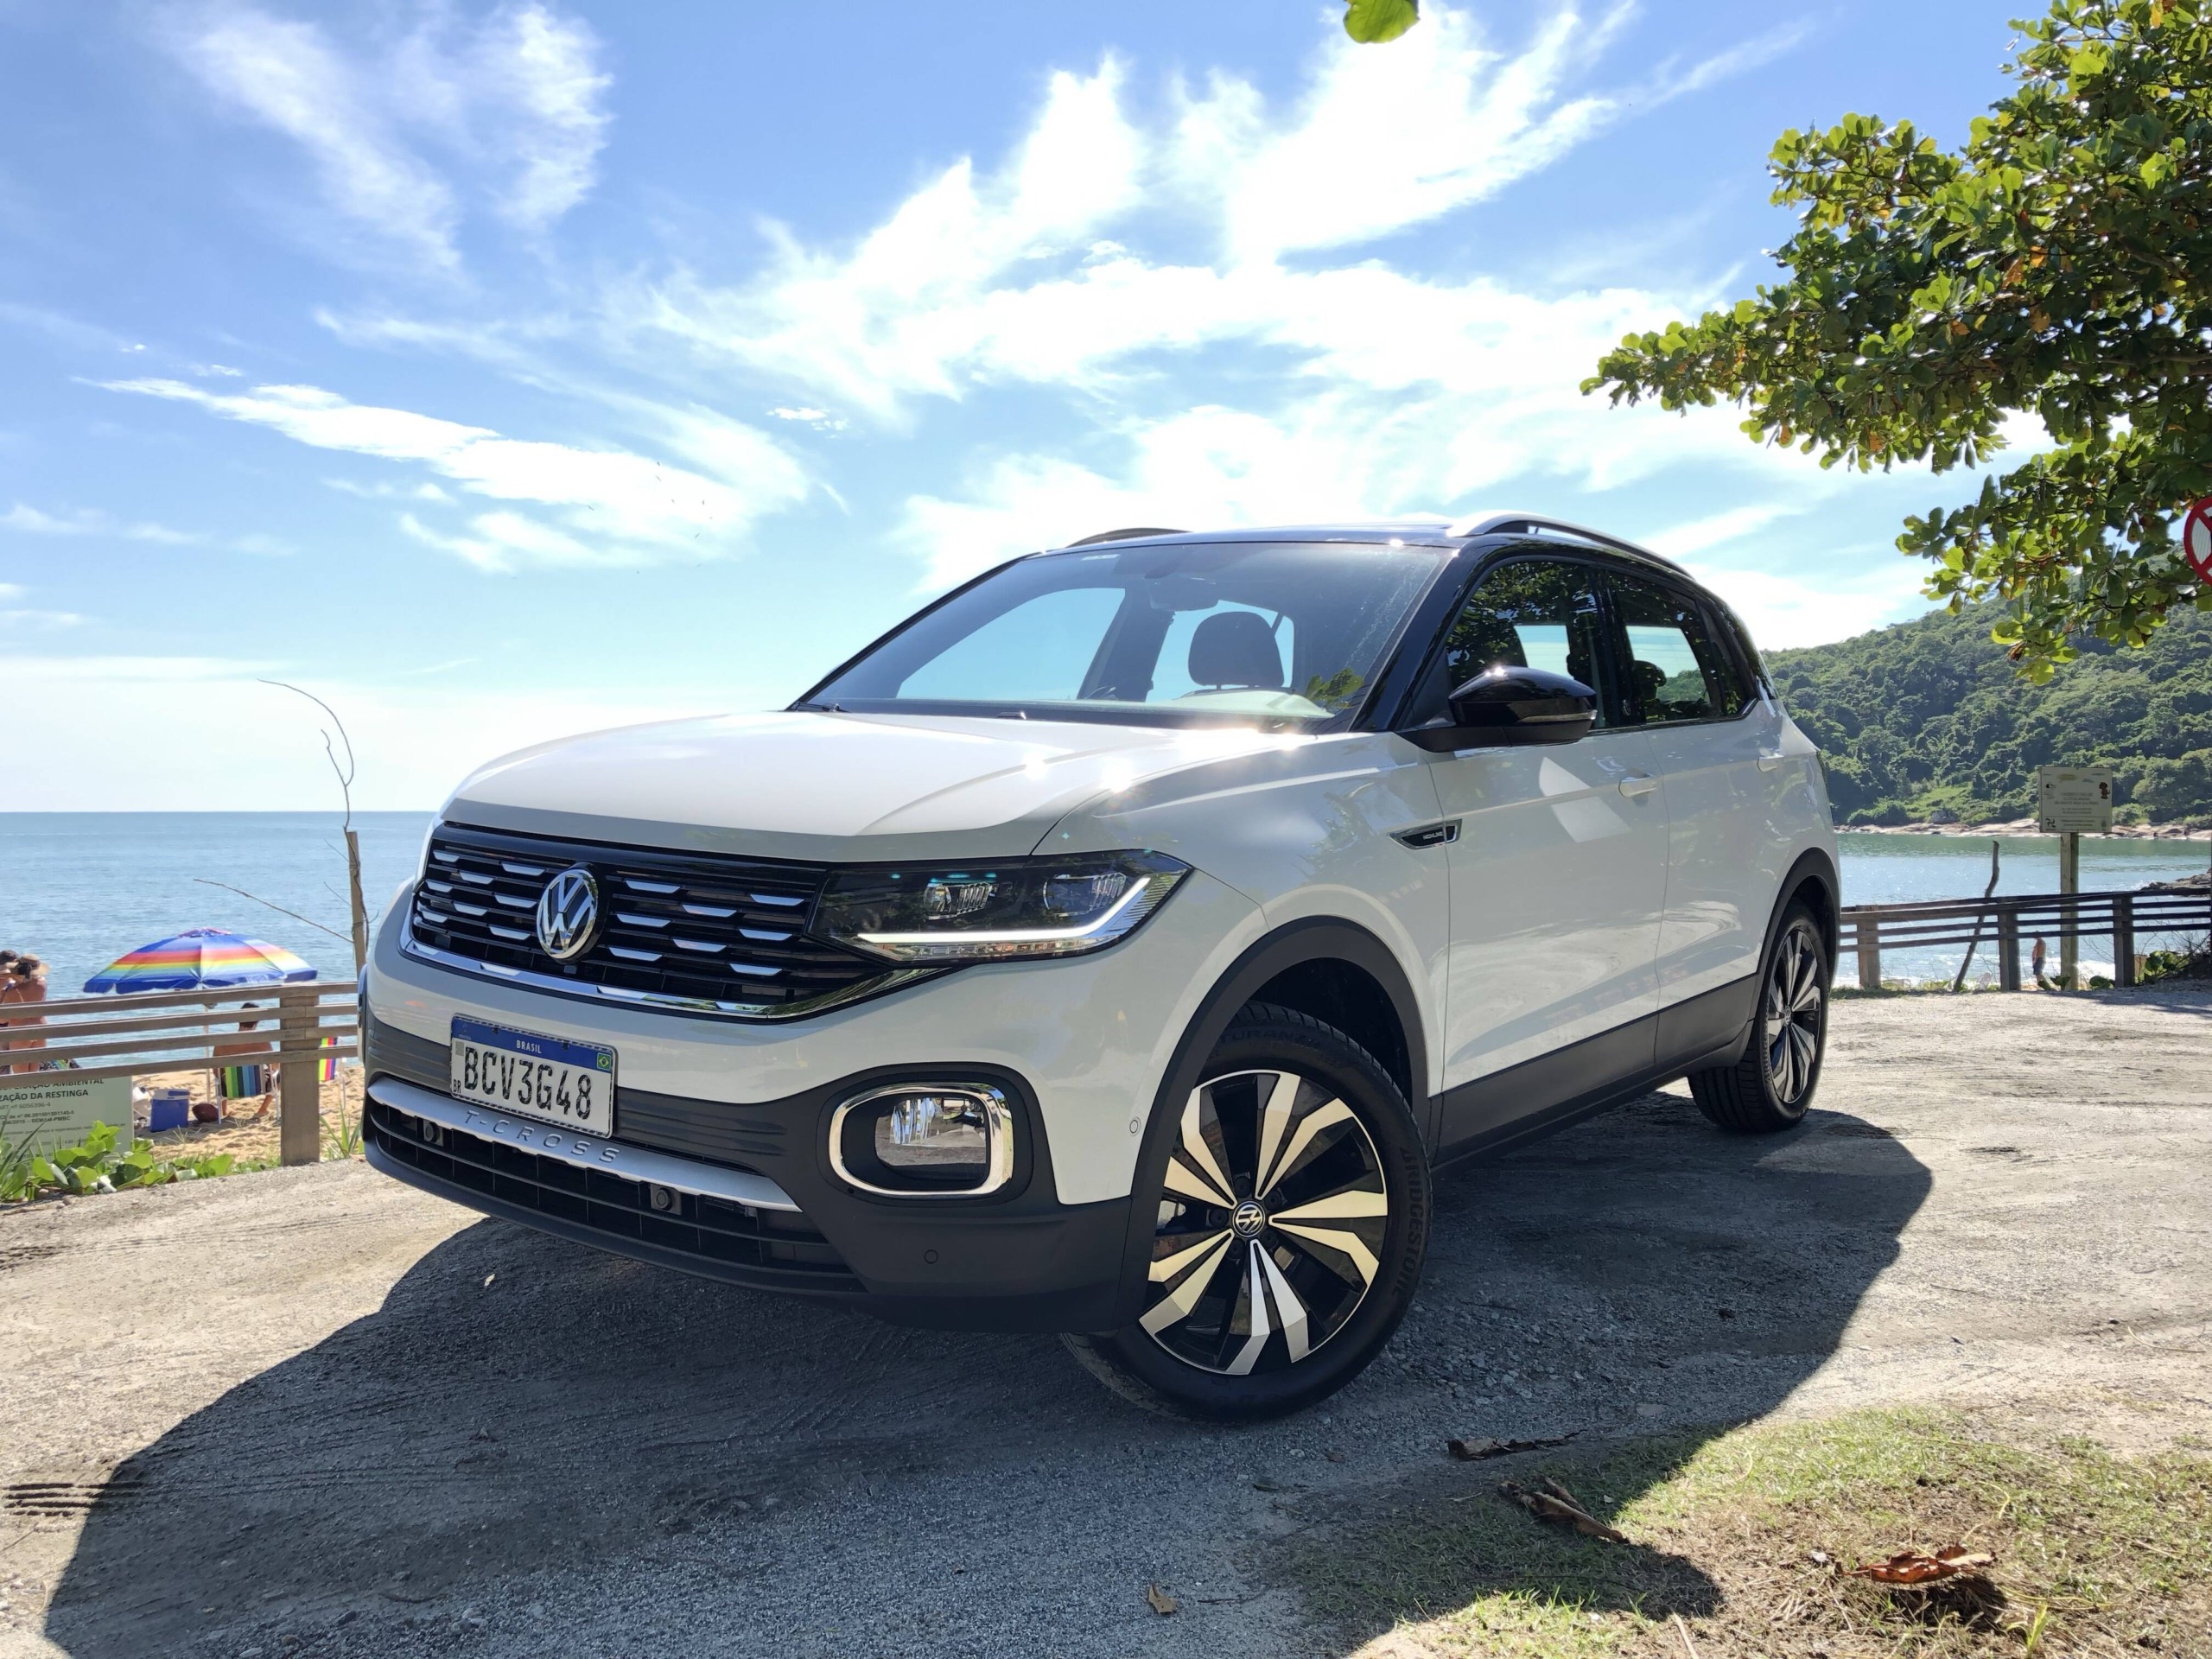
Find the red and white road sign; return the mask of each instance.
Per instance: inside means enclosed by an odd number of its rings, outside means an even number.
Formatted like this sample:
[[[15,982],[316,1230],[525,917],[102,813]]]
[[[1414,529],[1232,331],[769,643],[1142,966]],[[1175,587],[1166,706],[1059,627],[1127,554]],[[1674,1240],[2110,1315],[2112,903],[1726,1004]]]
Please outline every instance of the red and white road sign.
[[[2193,503],[2187,511],[2183,523],[2182,539],[2183,551],[2200,578],[2212,582],[2212,497],[2206,497]]]

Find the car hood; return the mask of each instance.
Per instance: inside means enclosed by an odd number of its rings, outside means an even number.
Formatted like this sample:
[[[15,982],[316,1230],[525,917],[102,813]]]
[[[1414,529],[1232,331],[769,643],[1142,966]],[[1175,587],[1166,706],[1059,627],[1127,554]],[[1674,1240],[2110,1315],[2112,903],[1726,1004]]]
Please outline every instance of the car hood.
[[[1096,723],[786,712],[693,719],[603,731],[541,745],[496,760],[467,778],[446,804],[442,817],[480,827],[649,846],[826,862],[1027,855],[1067,813],[1169,772],[1268,750],[1305,747],[1310,738],[1243,728],[1171,728]]]

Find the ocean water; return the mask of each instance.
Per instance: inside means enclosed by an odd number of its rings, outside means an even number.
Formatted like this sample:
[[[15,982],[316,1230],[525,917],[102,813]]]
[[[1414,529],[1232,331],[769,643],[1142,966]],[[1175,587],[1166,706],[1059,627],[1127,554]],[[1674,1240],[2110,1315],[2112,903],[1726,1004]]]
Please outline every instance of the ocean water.
[[[86,978],[129,950],[194,925],[220,926],[286,946],[334,978],[352,976],[350,946],[267,906],[278,906],[344,936],[346,927],[345,856],[335,813],[0,813],[0,944],[47,958],[54,995],[73,995]],[[1985,837],[1848,834],[1839,837],[1845,902],[1857,904],[1979,895],[1988,877],[1990,842]],[[2085,889],[2124,888],[2207,869],[2212,851],[2206,842],[2160,842],[2085,839],[2081,883]],[[365,893],[373,919],[397,886],[413,874],[430,813],[365,813],[354,817],[362,843]],[[2000,892],[2022,894],[2056,890],[2056,840],[2024,838],[2003,842]],[[1955,970],[1957,951],[1885,952],[1885,974],[1924,979]],[[1977,955],[1974,977],[1996,969],[1986,944]],[[2084,941],[2084,960],[2101,957],[2101,940]],[[266,906],[209,882],[256,894]]]
[[[1846,905],[1979,897],[1989,883],[1992,843],[1989,836],[1843,833],[1837,839]],[[2133,889],[2148,882],[2204,873],[2212,866],[2212,844],[2203,841],[2152,841],[2085,836],[2081,843],[2080,886],[2083,891]],[[2038,894],[2059,890],[2057,837],[2001,838],[1998,894]],[[1956,972],[1964,947],[1882,951],[1884,979],[1948,979]],[[2091,936],[2080,942],[2082,973],[2111,975],[2109,942]],[[1969,982],[1995,982],[1999,972],[1993,931],[1974,953]],[[2179,935],[2138,933],[2138,951],[2178,947],[2190,942]],[[1839,968],[1839,979],[1850,983],[1856,973],[1855,954],[1845,951]],[[2059,941],[2049,938],[2048,969],[2056,972]],[[2031,959],[2032,940],[2021,941],[2024,982]]]
[[[345,848],[336,813],[208,812],[201,813],[0,813],[0,944],[38,955],[49,963],[49,996],[75,995],[86,978],[131,949],[196,925],[220,927],[287,947],[332,978],[352,979]],[[353,823],[361,842],[364,893],[372,921],[397,887],[412,874],[432,813],[356,813]],[[281,906],[340,935],[337,938],[269,906]],[[267,901],[261,903],[209,883],[219,881]]]

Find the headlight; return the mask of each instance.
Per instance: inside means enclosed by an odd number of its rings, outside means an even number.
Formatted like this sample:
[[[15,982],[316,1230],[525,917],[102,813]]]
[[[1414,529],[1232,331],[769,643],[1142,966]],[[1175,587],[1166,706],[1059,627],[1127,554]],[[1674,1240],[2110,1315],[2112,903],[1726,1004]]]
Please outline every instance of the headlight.
[[[1189,866],[1158,853],[1129,851],[971,864],[959,867],[847,870],[832,875],[817,906],[813,931],[823,938],[899,962],[952,963],[1077,954],[1106,947],[1128,935],[1162,903],[1189,871]]]

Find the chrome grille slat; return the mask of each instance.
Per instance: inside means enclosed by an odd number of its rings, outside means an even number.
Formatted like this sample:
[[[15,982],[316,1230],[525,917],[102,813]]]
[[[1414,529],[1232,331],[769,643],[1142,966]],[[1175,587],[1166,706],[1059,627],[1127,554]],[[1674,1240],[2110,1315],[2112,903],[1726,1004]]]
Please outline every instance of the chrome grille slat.
[[[426,878],[416,897],[410,930],[435,958],[551,988],[743,1018],[775,1018],[784,1006],[798,1014],[917,976],[813,938],[805,931],[806,915],[828,873],[823,866],[605,846],[447,824],[434,833],[430,856],[439,893]],[[576,863],[589,867],[598,881],[604,909],[599,937],[580,959],[557,963],[540,948],[525,918],[554,875]],[[471,900],[448,896],[457,882]]]

